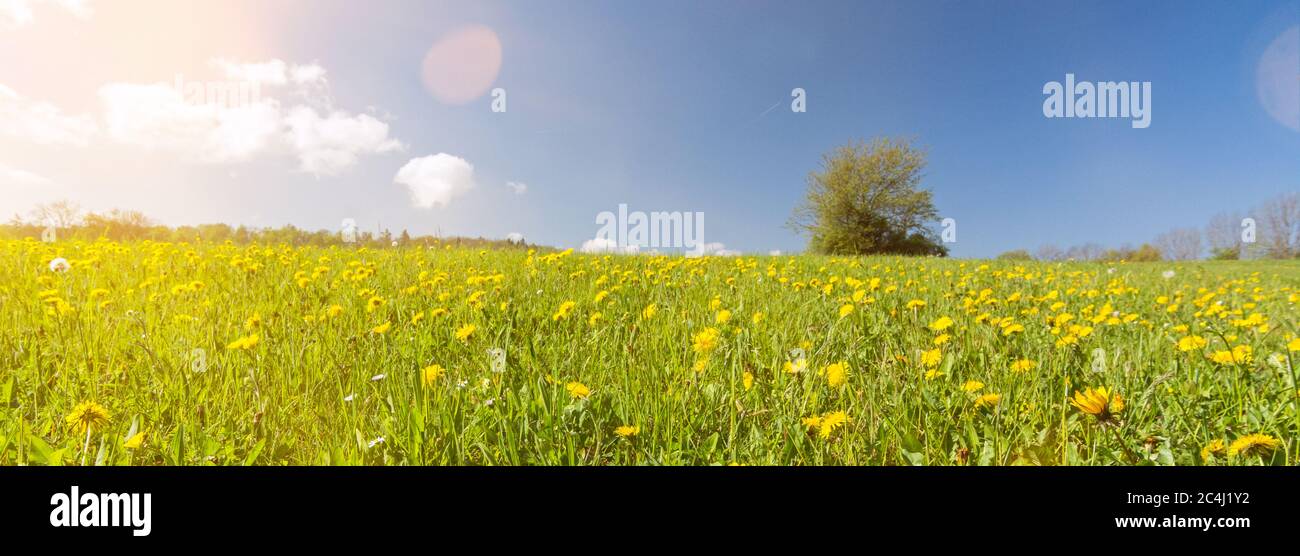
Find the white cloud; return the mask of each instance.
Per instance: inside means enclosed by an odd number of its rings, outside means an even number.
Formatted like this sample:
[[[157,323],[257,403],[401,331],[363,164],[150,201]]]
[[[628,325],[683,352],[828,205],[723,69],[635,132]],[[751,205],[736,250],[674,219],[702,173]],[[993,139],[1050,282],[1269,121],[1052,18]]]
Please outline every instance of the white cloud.
[[[0,134],[44,145],[65,145],[86,146],[98,128],[95,122],[90,116],[76,116],[66,115],[56,106],[47,102],[36,102],[24,98],[11,88],[0,84]]]
[[[406,185],[410,191],[415,207],[430,208],[436,205],[447,206],[451,200],[462,195],[475,187],[473,166],[464,159],[444,153],[412,159],[398,171],[394,178],[395,183]]]
[[[35,16],[32,8],[36,5],[43,4],[53,5],[69,12],[78,18],[87,19],[93,15],[93,10],[90,5],[90,0],[0,0],[0,26],[14,28],[26,26],[34,22]]]
[[[325,82],[326,71],[323,67],[316,64],[293,66],[290,70],[290,78],[294,83],[302,85],[321,83]]]
[[[291,83],[297,85],[313,85],[325,83],[326,71],[323,67],[317,64],[295,65],[289,64],[279,59],[273,59],[263,62],[246,63],[224,58],[219,58],[211,60],[211,65],[217,68],[229,79],[275,86],[283,86]]]
[[[522,195],[526,193],[528,189],[527,184],[522,182],[507,182],[507,186],[513,190],[514,194],[518,195]]]
[[[583,243],[579,250],[585,253],[594,253],[627,254],[631,255],[640,253],[640,246],[634,245],[619,246],[617,242],[611,238],[597,237]]]
[[[30,172],[8,166],[0,162],[0,185],[15,185],[23,187],[39,186],[51,183],[51,180],[43,176]]]
[[[335,111],[326,116],[320,115],[314,108],[298,106],[291,109],[285,121],[289,128],[287,136],[300,161],[300,170],[318,175],[333,175],[355,164],[361,154],[389,152],[404,149],[402,143],[389,137],[389,125],[367,114],[351,115],[342,111]]]
[[[34,20],[34,16],[31,10],[31,0],[0,0],[0,20],[10,27],[18,27],[28,25]]]
[[[144,85],[124,83],[111,83],[100,88],[99,94],[104,107],[104,119],[108,136],[116,142],[152,150],[156,149],[177,152],[194,159],[206,162],[222,162],[246,159],[272,145],[281,129],[280,105],[274,99],[260,100],[245,105],[225,106],[215,103],[189,103],[175,87],[165,84]]]
[[[711,243],[705,243],[698,246],[693,252],[697,254],[708,256],[735,256],[741,254],[737,251],[727,250],[724,244],[716,242]]]
[[[50,0],[55,4],[69,11],[75,16],[82,19],[88,19],[93,15],[94,11],[90,4],[92,0]]]
[[[188,160],[206,163],[238,162],[270,152],[289,153],[296,157],[301,170],[315,175],[335,175],[356,164],[363,155],[403,150],[406,146],[390,136],[389,125],[372,115],[316,108],[330,105],[325,69],[317,64],[291,65],[279,60],[245,64],[217,58],[212,63],[224,76],[238,82],[133,83],[107,83],[97,90],[102,107],[103,136],[110,142],[155,151],[175,153]],[[4,85],[0,85],[0,137],[12,137],[37,144],[87,146],[100,132],[100,122],[90,115],[69,116],[51,103],[30,101]],[[277,95],[261,95],[262,84],[272,85]],[[0,7],[13,8],[12,0],[0,0]],[[253,82],[252,95],[239,86]]]
[[[226,78],[270,85],[285,85],[288,81],[288,64],[278,59],[273,59],[265,62],[255,63],[242,63],[222,58],[216,58],[209,63],[221,70]]]
[[[518,244],[522,244],[525,239],[523,235],[516,232],[512,232],[506,236],[507,241]]]
[[[619,252],[619,246],[615,240],[608,238],[597,237],[584,242],[580,248],[580,251],[586,253],[615,253]]]
[[[585,241],[578,250],[585,253],[636,254],[642,253],[640,246],[633,244],[621,246],[613,239],[604,237],[598,237]],[[726,249],[725,244],[714,242],[712,243],[704,243],[683,253],[689,256],[737,256],[742,254],[738,251]],[[659,249],[647,251],[648,254],[659,254]]]
[[[325,85],[325,69],[318,65],[289,65],[279,59],[256,63],[240,63],[218,58],[211,63],[227,78],[257,85],[254,95],[242,95],[243,90],[231,83],[187,82],[182,89],[178,84],[109,83],[99,89],[109,138],[117,143],[178,153],[192,160],[213,163],[240,161],[269,151],[290,152],[298,159],[299,170],[316,175],[335,175],[356,164],[362,155],[402,150],[404,144],[390,137],[388,124],[372,116],[337,110],[320,113],[316,107],[290,103],[271,95],[261,95],[261,85],[276,86],[280,91],[307,98],[315,104],[331,105]]]

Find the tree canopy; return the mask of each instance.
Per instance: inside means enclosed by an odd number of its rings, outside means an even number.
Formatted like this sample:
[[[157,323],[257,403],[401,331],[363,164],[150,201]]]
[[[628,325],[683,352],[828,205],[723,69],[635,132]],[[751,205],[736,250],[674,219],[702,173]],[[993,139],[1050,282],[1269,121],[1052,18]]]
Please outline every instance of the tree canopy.
[[[809,249],[815,252],[838,255],[895,254],[902,255],[946,255],[947,251],[928,224],[938,219],[931,192],[920,187],[927,154],[906,140],[879,138],[869,142],[851,142],[824,155],[821,169],[808,175],[805,201],[796,208],[789,223],[792,228],[810,236]]]

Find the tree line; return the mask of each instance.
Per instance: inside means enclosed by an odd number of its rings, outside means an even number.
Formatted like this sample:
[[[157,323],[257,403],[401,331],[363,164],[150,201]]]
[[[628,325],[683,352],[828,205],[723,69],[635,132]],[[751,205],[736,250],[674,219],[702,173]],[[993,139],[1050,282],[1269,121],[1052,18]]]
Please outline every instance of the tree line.
[[[1114,261],[1124,260],[1134,262],[1167,260],[1180,261],[1204,259],[1217,260],[1262,259],[1289,259],[1300,258],[1300,193],[1285,193],[1269,199],[1245,213],[1225,212],[1217,214],[1202,228],[1188,227],[1174,229],[1156,236],[1153,240],[1138,247],[1107,248],[1093,243],[1074,246],[1064,249],[1049,244],[1041,246],[1032,254],[1024,249],[1002,253],[998,258],[1011,259]]]
[[[6,224],[0,224],[0,239],[21,239],[25,238],[93,241],[103,238],[115,241],[130,241],[149,240],[160,242],[221,243],[228,241],[238,244],[284,244],[296,246],[326,246],[347,244],[375,248],[397,245],[450,245],[474,248],[485,247],[530,247],[527,243],[482,238],[413,236],[405,230],[396,235],[385,229],[376,233],[358,230],[348,238],[340,231],[302,229],[291,225],[261,228],[221,224],[205,224],[170,227],[157,223],[139,211],[115,209],[101,213],[83,211],[76,202],[62,200],[38,205],[26,215],[14,215]]]

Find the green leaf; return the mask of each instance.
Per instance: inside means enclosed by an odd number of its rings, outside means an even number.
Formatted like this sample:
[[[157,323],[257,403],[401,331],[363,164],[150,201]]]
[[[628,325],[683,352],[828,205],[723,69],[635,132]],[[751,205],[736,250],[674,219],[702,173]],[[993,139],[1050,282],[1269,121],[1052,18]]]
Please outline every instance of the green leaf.
[[[923,453],[910,451],[903,449],[899,450],[909,465],[916,466],[921,466],[925,465],[925,458]]]
[[[103,466],[107,453],[106,447],[107,447],[107,435],[101,435],[101,439],[94,464],[96,466]]]
[[[29,435],[28,440],[29,449],[33,452],[38,462],[48,465],[52,465],[51,458],[55,451],[41,437],[34,435]]]
[[[262,438],[253,448],[246,457],[243,463],[244,466],[250,466],[254,464],[264,447],[266,439]]]
[[[169,452],[171,464],[177,466],[184,465],[185,458],[184,453],[184,426],[180,425],[177,429],[174,435]]]
[[[980,454],[978,464],[981,466],[992,466],[995,454],[995,450],[991,440],[986,440],[980,451]]]

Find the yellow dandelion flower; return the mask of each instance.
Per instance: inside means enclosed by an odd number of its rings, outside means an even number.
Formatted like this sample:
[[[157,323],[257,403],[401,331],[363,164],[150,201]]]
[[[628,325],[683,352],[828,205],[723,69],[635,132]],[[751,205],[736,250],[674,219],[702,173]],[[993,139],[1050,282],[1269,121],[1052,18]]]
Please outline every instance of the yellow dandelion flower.
[[[579,382],[574,381],[566,384],[565,388],[573,399],[587,399],[590,395],[590,389],[585,385]]]
[[[820,415],[814,415],[812,416],[806,417],[801,420],[802,425],[807,428],[812,429],[820,427],[822,419]]]
[[[829,438],[834,432],[838,428],[844,425],[848,420],[847,414],[843,411],[836,411],[822,416],[819,427],[819,436],[824,439]]]
[[[1186,352],[1200,349],[1208,345],[1208,341],[1203,337],[1196,335],[1190,335],[1179,339],[1177,343],[1177,348],[1182,352]]]
[[[719,346],[719,333],[717,329],[712,327],[708,327],[693,336],[693,348],[696,353],[703,354],[708,354],[714,351]]]
[[[226,346],[228,350],[249,350],[256,346],[259,342],[259,337],[256,333],[248,336],[239,338],[232,342]]]
[[[1011,364],[1011,370],[1014,372],[1026,372],[1032,370],[1037,367],[1037,362],[1029,359],[1022,359],[1016,361]]]
[[[953,320],[947,316],[943,316],[932,322],[929,326],[930,329],[936,332],[940,332],[949,328],[954,324]]]
[[[475,324],[465,324],[457,329],[455,333],[455,339],[464,342],[468,340],[473,335],[477,328]]]
[[[1112,393],[1104,387],[1093,388],[1089,387],[1082,391],[1076,391],[1074,397],[1070,400],[1071,404],[1084,413],[1092,415],[1102,422],[1109,421],[1113,415],[1123,411],[1125,405],[1123,397],[1117,392]]]
[[[725,324],[729,321],[731,317],[731,311],[724,309],[718,311],[715,316],[715,324]]]
[[[83,431],[100,429],[110,421],[110,413],[106,408],[92,401],[86,401],[75,406],[73,410],[66,418],[67,425],[77,431]]]
[[[849,372],[849,365],[845,362],[840,362],[829,365],[823,369],[823,374],[826,376],[828,384],[831,388],[842,386],[847,383],[847,379]]]
[[[372,328],[371,333],[379,335],[385,334],[391,329],[392,325],[391,321],[387,321]]]
[[[1272,452],[1280,446],[1281,442],[1277,439],[1269,435],[1258,433],[1253,433],[1241,437],[1233,441],[1227,450],[1228,457],[1259,455],[1264,456]]]
[[[1000,403],[1002,396],[996,393],[987,393],[977,397],[974,403],[977,408],[993,407],[998,405]]]
[[[145,431],[140,431],[125,440],[122,446],[126,449],[133,450],[138,449],[142,446],[145,439]]]
[[[1224,365],[1235,364],[1247,364],[1252,362],[1253,358],[1253,347],[1243,344],[1235,346],[1230,350],[1217,350],[1208,357],[1215,363]]]
[[[552,316],[552,321],[557,321],[568,318],[572,311],[576,305],[576,302],[572,301],[565,301],[560,306],[556,312]]]
[[[623,425],[616,428],[613,432],[618,436],[624,438],[632,437],[638,435],[640,431],[640,426]]]
[[[1222,439],[1215,439],[1202,448],[1200,455],[1203,462],[1208,462],[1212,456],[1221,458],[1225,456],[1227,452],[1227,447],[1225,443]]]
[[[424,386],[431,386],[445,373],[445,369],[441,365],[433,364],[425,367],[421,370],[421,379]]]

